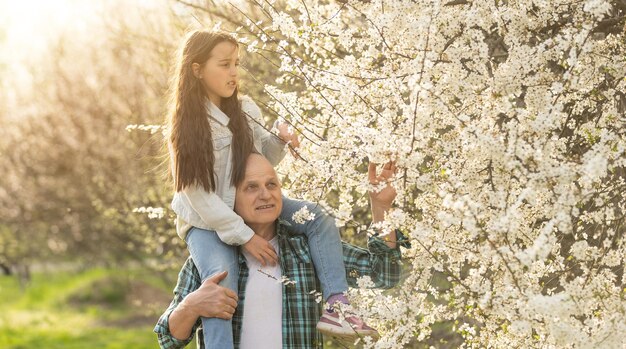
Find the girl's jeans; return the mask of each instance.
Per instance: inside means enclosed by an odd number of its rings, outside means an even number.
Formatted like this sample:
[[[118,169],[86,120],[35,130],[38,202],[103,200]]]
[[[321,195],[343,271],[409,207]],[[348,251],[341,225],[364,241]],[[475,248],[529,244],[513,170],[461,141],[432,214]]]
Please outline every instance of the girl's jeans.
[[[307,236],[310,252],[315,268],[317,276],[321,283],[323,296],[326,301],[332,295],[342,293],[347,291],[348,287],[345,268],[343,260],[343,250],[339,232],[334,219],[326,213],[320,205],[305,201],[295,200],[283,196],[283,206],[280,218],[290,223],[292,232],[293,231]],[[314,214],[314,218],[301,224],[294,222],[292,216],[304,206],[308,207],[308,211]]]
[[[321,283],[323,296],[326,300],[332,295],[345,292],[348,288],[343,260],[343,250],[338,229],[333,218],[328,215],[319,205],[309,202],[290,199],[283,195],[283,207],[280,218],[290,223],[292,232],[307,235],[310,252],[315,268],[317,276]],[[194,227],[187,233],[186,242],[195,265],[203,282],[208,278],[223,271],[228,271],[227,277],[219,283],[222,287],[226,287],[238,293],[239,262],[237,247],[225,244],[219,238],[215,231]],[[230,320],[202,317],[202,323],[205,348],[209,349],[213,348],[226,349],[233,348],[232,324]],[[293,221],[293,214],[305,206],[316,216],[312,219],[301,224]]]

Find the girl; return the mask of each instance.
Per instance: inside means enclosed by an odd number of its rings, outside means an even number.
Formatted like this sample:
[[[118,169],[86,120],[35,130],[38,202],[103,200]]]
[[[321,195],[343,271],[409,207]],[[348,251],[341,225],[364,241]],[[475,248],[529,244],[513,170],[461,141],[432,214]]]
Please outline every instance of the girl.
[[[186,242],[191,255],[203,281],[216,273],[226,270],[228,274],[221,284],[237,292],[238,272],[238,255],[236,246],[240,246],[263,264],[277,262],[278,257],[270,244],[255,234],[233,210],[235,194],[234,184],[244,176],[247,156],[254,150],[261,152],[275,167],[285,155],[285,142],[298,146],[297,135],[289,133],[286,124],[278,125],[278,138],[264,129],[260,110],[251,99],[238,97],[238,43],[231,35],[221,32],[195,31],[187,37],[179,57],[173,89],[172,110],[169,114],[167,142],[175,188],[172,206],[177,215],[176,226],[177,232]],[[321,281],[323,295],[329,304],[348,302],[343,293],[347,290],[347,285],[339,234],[333,220],[314,204],[285,198],[281,218],[291,223],[294,231],[307,235],[315,268]],[[215,318],[202,318],[205,348],[233,348],[231,321]],[[323,328],[335,334],[355,334],[354,329],[366,328],[358,318],[352,317],[348,322],[328,324],[325,320]],[[291,216],[305,205],[316,218],[303,224],[296,224]]]

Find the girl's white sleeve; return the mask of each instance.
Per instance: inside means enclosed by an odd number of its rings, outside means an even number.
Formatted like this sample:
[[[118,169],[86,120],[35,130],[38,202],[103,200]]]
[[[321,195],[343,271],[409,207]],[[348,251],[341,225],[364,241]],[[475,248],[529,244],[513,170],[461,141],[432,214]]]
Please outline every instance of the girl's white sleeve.
[[[254,120],[249,120],[249,123],[253,132],[254,137],[260,139],[263,148],[259,150],[270,162],[274,167],[279,164],[286,154],[286,149],[285,142],[277,136],[268,131],[264,126],[264,122],[260,109],[253,100],[246,96],[242,98],[242,110],[250,116]]]
[[[207,226],[216,231],[219,238],[225,243],[229,245],[243,245],[253,237],[254,233],[251,228],[246,225],[241,217],[234,212],[220,197],[213,192],[208,192],[201,187],[195,185],[191,185],[182,190],[183,195],[187,198],[193,209]]]

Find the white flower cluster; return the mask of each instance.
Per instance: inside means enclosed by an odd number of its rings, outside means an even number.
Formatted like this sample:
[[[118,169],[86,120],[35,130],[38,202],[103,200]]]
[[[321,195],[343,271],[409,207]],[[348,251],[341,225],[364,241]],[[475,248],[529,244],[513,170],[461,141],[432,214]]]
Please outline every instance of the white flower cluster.
[[[137,213],[145,213],[147,214],[149,219],[160,219],[164,217],[165,213],[165,212],[164,208],[160,207],[137,207],[139,208],[134,208],[132,212]]]
[[[315,218],[315,214],[309,211],[307,206],[303,206],[303,207],[294,213],[292,217],[293,221],[299,224],[303,224]]]
[[[147,131],[151,133],[149,134],[154,134],[160,131],[163,133],[166,129],[166,126],[162,125],[150,125],[136,124],[126,125],[126,131],[130,132],[134,130]]]
[[[264,12],[273,18],[265,29],[251,24],[249,28],[278,55],[276,63],[282,73],[275,86],[266,86],[275,110],[300,132],[302,160],[283,161],[279,172],[288,174],[289,191],[295,196],[317,201],[332,209],[339,225],[350,224],[356,209],[367,205],[368,180],[365,171],[368,160],[381,163],[394,159],[399,169],[395,183],[397,211],[387,216],[387,225],[409,232],[412,248],[404,253],[407,273],[400,287],[390,294],[360,289],[354,305],[371,318],[384,337],[370,347],[397,348],[429,338],[434,323],[456,320],[455,330],[465,338],[464,347],[529,348],[566,347],[619,348],[625,345],[626,311],[624,280],[626,189],[626,37],[622,12],[605,0],[513,1],[334,1],[284,0],[284,13],[266,5]],[[305,221],[309,212],[299,211],[296,217]],[[617,30],[604,30],[612,23],[618,23]]]
[[[316,290],[313,290],[308,293],[315,297],[316,304],[317,303],[321,303],[323,299],[323,294],[320,292]]]
[[[286,286],[293,285],[294,285],[298,282],[297,281],[289,279],[288,277],[283,275],[279,281],[281,283]]]

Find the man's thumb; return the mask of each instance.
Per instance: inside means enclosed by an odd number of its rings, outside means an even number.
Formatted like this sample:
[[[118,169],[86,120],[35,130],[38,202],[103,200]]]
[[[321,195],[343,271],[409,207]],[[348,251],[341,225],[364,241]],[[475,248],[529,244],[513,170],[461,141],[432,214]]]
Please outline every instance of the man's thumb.
[[[216,274],[215,274],[206,280],[205,282],[211,282],[217,284],[218,284],[224,279],[227,277],[228,273],[227,271],[223,271]]]

